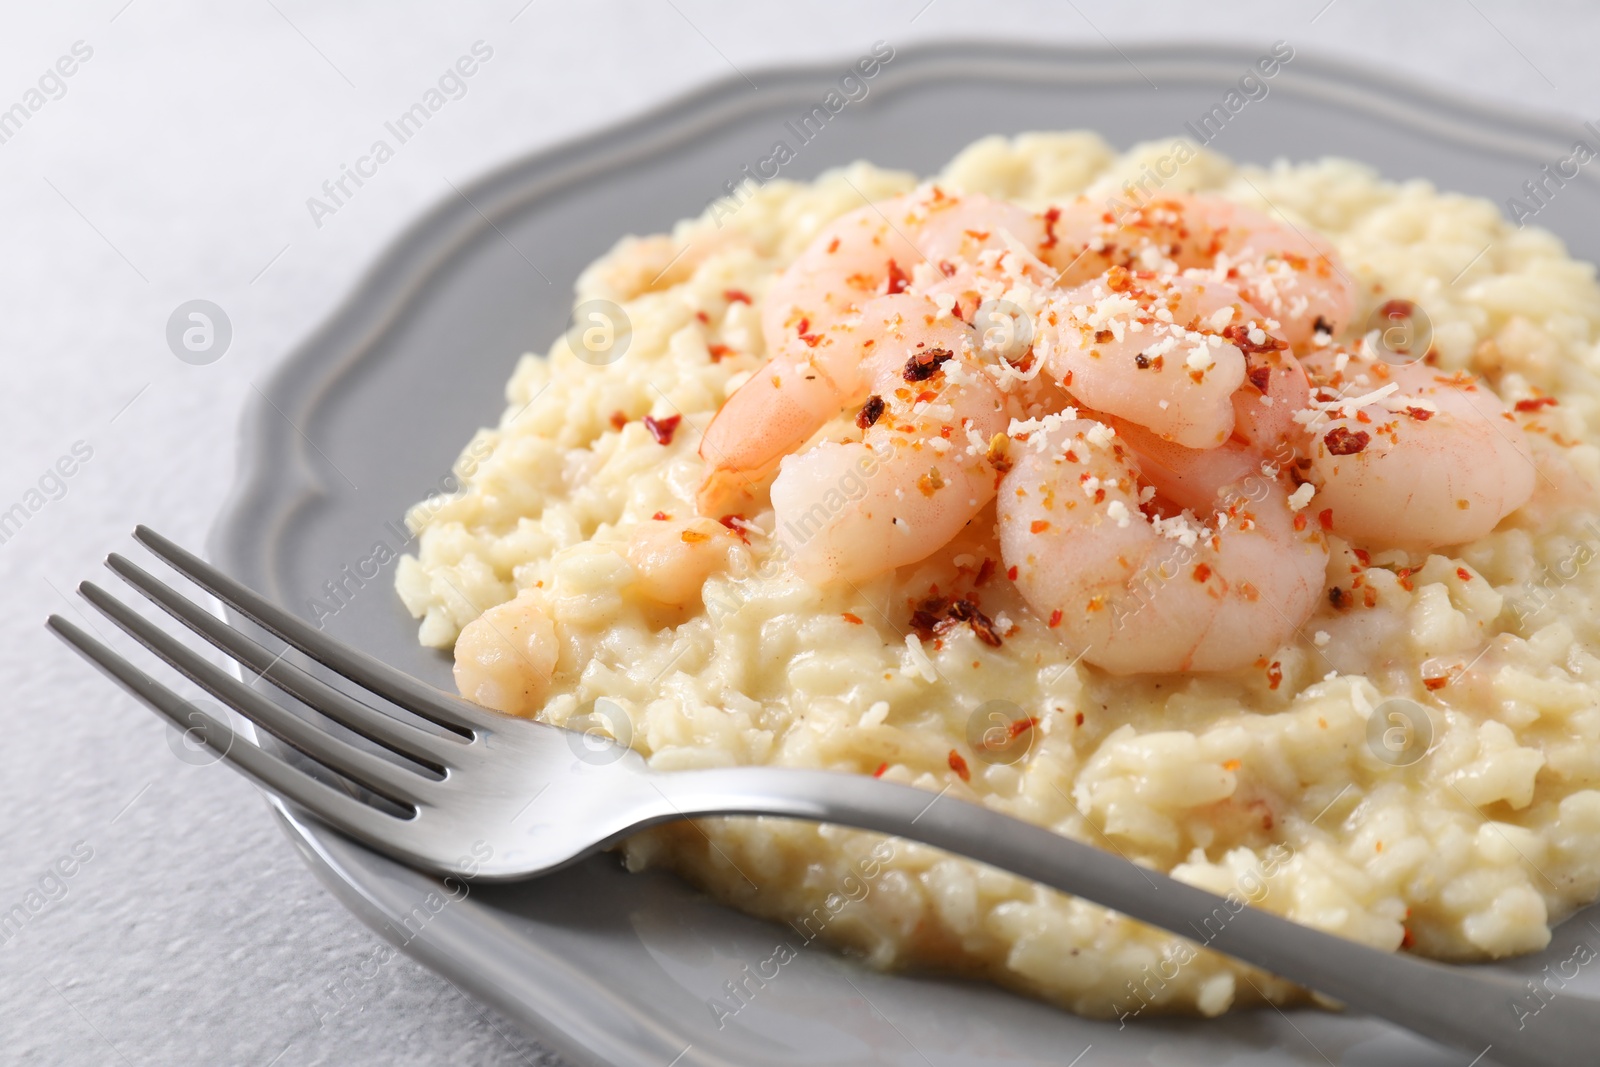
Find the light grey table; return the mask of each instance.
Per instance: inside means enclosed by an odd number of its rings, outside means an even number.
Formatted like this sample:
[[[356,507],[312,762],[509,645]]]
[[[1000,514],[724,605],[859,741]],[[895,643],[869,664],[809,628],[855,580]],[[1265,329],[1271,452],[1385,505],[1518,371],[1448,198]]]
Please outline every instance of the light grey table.
[[[1094,44],[1149,39],[1291,42],[1298,50],[1355,56],[1475,96],[1600,120],[1600,9],[1578,0],[1529,7],[1506,0],[1238,2],[1206,5],[914,0],[815,3],[790,11],[705,0],[557,3],[547,0],[411,4],[244,0],[224,6],[174,0],[98,0],[12,7],[0,32],[0,110],[23,105],[0,130],[0,514],[21,503],[21,521],[0,528],[0,576],[8,609],[0,625],[0,707],[0,1058],[14,1063],[164,1065],[550,1064],[555,1057],[434,975],[388,951],[312,880],[248,785],[223,768],[179,760],[159,724],[51,640],[40,625],[140,520],[198,546],[232,481],[238,412],[276,360],[324,317],[393,234],[457,183],[511,157],[631,114],[705,81],[779,63],[853,56],[879,38],[897,46],[935,39],[1010,36]],[[493,53],[419,132],[336,205],[322,190],[478,41]],[[233,329],[227,353],[207,366],[180,362],[166,343],[168,317],[193,298],[220,305]],[[27,921],[3,923],[18,904]],[[311,196],[336,209],[312,212]]]

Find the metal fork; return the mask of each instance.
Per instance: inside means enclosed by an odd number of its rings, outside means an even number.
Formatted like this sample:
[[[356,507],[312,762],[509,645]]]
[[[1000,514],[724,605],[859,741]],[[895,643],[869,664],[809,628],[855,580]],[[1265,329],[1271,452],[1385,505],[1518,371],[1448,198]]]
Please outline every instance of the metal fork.
[[[323,633],[142,525],[134,538],[182,575],[287,644],[382,700],[359,700],[302,669],[186,598],[119,554],[107,558],[111,570],[188,628],[316,713],[381,746],[381,753],[332,732],[315,718],[290,711],[214,665],[91,582],[80,584],[79,593],[127,634],[253,724],[361,789],[340,789],[263,747],[233,738],[231,731],[67,620],[51,615],[49,629],[180,730],[192,734],[251,780],[368,846],[432,873],[499,882],[530,878],[560,868],[653,824],[699,816],[773,816],[834,823],[904,837],[990,864],[1177,934],[1467,1053],[1515,1067],[1564,1067],[1591,1061],[1600,1032],[1600,1002],[1562,993],[1531,998],[1531,986],[1497,973],[1378,951],[1193,887],[1099,849],[971,803],[862,775],[774,768],[736,768],[658,774],[624,747],[551,726],[501,716],[427,685]]]

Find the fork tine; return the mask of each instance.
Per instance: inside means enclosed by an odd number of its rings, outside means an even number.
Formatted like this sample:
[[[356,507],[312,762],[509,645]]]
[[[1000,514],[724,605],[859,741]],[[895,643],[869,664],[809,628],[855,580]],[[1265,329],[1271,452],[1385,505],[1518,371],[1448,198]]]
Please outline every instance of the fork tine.
[[[134,538],[184,576],[282,640],[326,666],[391,701],[439,725],[461,733],[493,725],[492,714],[410,676],[357,649],[337,641],[142,524],[134,530]]]
[[[266,698],[213,665],[93,583],[82,582],[78,592],[111,621],[160,658],[248,720],[304,754],[402,806],[416,806],[416,795],[428,780],[371,752],[360,750]]]
[[[228,727],[191,705],[68,620],[52,614],[46,625],[80,654],[171,725],[185,732],[193,730],[198,719],[207,747],[261,787],[299,805],[336,828],[380,848],[392,848],[405,823],[308,776],[255,745],[236,741]]]
[[[284,659],[188,599],[123,556],[112,553],[105,562],[112,571],[184,625],[284,691],[345,726],[392,751],[442,772],[453,750],[462,747],[457,734],[435,735],[368,705],[326,683]]]

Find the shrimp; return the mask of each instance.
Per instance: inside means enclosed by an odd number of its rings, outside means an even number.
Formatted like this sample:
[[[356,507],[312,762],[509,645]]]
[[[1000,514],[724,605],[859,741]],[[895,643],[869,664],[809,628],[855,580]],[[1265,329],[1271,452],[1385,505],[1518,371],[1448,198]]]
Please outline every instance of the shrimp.
[[[1098,277],[1115,266],[1132,271],[1173,271],[1211,266],[1214,256],[1209,230],[1192,228],[1189,216],[1192,198],[1177,195],[1118,210],[1082,197],[1044,212],[1047,230],[1043,259],[1059,272],[1057,284],[1072,288]]]
[[[525,588],[512,600],[489,609],[463,629],[455,644],[454,680],[459,692],[466,698],[485,707],[510,715],[532,717],[542,708],[550,689],[560,649],[552,620],[545,610],[541,591]]]
[[[768,291],[762,310],[762,324],[768,352],[775,356],[785,351],[803,357],[804,335],[825,329],[873,297],[906,291],[914,268],[925,262],[937,270],[938,264],[973,259],[985,248],[1006,248],[1008,236],[1036,254],[1045,237],[1042,219],[1017,206],[977,194],[951,195],[934,186],[926,186],[910,193],[852,211],[825,227]]]
[[[1302,430],[1294,415],[1305,408],[1310,398],[1310,386],[1304,367],[1281,339],[1269,336],[1258,346],[1247,335],[1235,337],[1244,355],[1246,382],[1231,396],[1234,415],[1233,437],[1261,452],[1287,454],[1287,445],[1298,439]]]
[[[1032,262],[1045,234],[1041,218],[1015,206],[978,195],[953,196],[933,186],[851,212],[826,227],[769,290],[762,309],[763,332],[771,360],[728,399],[706,429],[699,452],[710,468],[698,497],[703,515],[725,510],[744,488],[763,482],[781,457],[800,445],[844,407],[859,400],[864,390],[855,316],[875,297],[907,292],[914,270],[940,283],[960,270],[957,303],[977,286],[970,265],[986,250],[1018,248]],[[872,336],[882,324],[868,321],[864,332]]]
[[[1328,556],[1326,535],[1294,512],[1283,485],[1264,476],[1213,486],[1204,526],[1187,512],[1166,519],[1145,514],[1154,488],[1144,485],[1140,460],[1107,425],[1091,419],[1066,420],[1013,449],[1013,467],[1002,479],[996,504],[1002,560],[1015,569],[1017,587],[1034,612],[1089,662],[1115,673],[1230,670],[1243,667],[1274,651],[1297,632],[1320,602]],[[1192,471],[1191,492],[1198,490],[1201,472]]]
[[[1234,394],[1246,379],[1246,358],[1240,346],[1263,345],[1271,339],[1259,321],[1263,317],[1230,286],[1192,276],[1160,277],[1113,267],[1103,278],[1071,290],[1052,303],[1041,317],[1040,337],[1045,367],[1083,405],[1141,424],[1161,436],[1189,448],[1213,447],[1230,437],[1235,424]]]
[[[1393,366],[1362,353],[1330,348],[1317,353],[1310,366],[1318,389],[1312,407],[1305,415],[1310,480],[1317,485],[1317,506],[1328,511],[1333,532],[1364,545],[1422,550],[1464,543],[1483,537],[1532,495],[1536,468],[1530,443],[1515,417],[1485,384],[1466,372],[1447,374],[1422,362]]]
[[[1010,424],[1015,403],[996,385],[977,356],[975,331],[960,320],[939,316],[937,306],[920,298],[892,297],[884,301],[919,301],[921,310],[906,313],[902,324],[887,323],[870,362],[871,394],[857,416],[861,439],[823,442],[801,454],[784,458],[771,490],[777,536],[795,574],[814,583],[863,580],[925,558],[949,542],[994,497],[997,478],[987,459],[988,443]]]
[[[834,325],[816,339],[807,359],[798,363],[781,356],[769,362],[727,400],[709,425],[699,450],[708,468],[697,495],[697,506],[702,515],[719,516],[727,511],[730,502],[768,479],[782,458],[796,450],[845,407],[864,398],[869,380],[867,367],[881,343],[901,349],[938,348],[948,337],[949,321],[935,325],[928,312],[938,311],[922,298],[905,293],[873,299],[860,308],[859,315]]]
[[[1213,196],[1178,194],[1117,211],[1080,199],[1046,213],[1051,241],[1044,259],[1061,272],[1061,285],[1072,286],[1094,278],[1114,267],[1140,271],[1173,273],[1191,269],[1214,269],[1249,302],[1279,323],[1273,331],[1298,349],[1309,344],[1319,329],[1332,335],[1350,323],[1355,288],[1336,251],[1325,238],[1274,220],[1253,209]]]
[[[738,538],[719,522],[698,517],[685,522],[662,517],[637,525],[632,532],[626,548],[626,556],[636,575],[635,587],[650,600],[669,606],[682,607],[698,604],[702,599],[703,586],[711,575],[725,569]]]
[[[1194,225],[1211,233],[1215,255],[1212,266],[1250,302],[1280,323],[1275,332],[1297,350],[1307,347],[1319,331],[1333,336],[1350,324],[1356,287],[1332,244],[1320,235],[1271,218],[1248,207],[1217,198],[1193,197],[1189,216]]]

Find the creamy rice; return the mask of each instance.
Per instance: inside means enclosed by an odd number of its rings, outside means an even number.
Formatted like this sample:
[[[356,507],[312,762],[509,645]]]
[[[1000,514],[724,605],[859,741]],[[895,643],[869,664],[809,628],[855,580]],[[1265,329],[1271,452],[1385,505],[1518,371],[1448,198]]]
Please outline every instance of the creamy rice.
[[[1600,503],[1596,504],[1600,295],[1592,270],[1543,230],[1512,228],[1489,202],[1388,180],[1348,160],[1247,168],[1184,145],[1185,162],[1162,190],[1206,191],[1283,213],[1331,238],[1362,287],[1355,321],[1392,296],[1412,299],[1431,319],[1439,364],[1483,373],[1509,403],[1542,392],[1560,400],[1538,416],[1553,433],[1535,438],[1541,473],[1533,498],[1484,539],[1445,554],[1374,553],[1370,569],[1335,538],[1327,575],[1344,607],[1325,602],[1294,642],[1247,671],[1200,676],[1114,676],[1075,662],[999,573],[982,586],[983,609],[1007,636],[993,648],[966,626],[923,641],[909,623],[917,602],[998,558],[991,505],[956,543],[921,563],[861,585],[816,589],[773,562],[772,513],[764,501],[746,514],[753,527],[693,603],[671,609],[637,594],[623,548],[630,531],[659,512],[689,520],[702,468],[695,447],[716,408],[762,361],[760,295],[824,223],[862,203],[913,189],[916,177],[859,163],[808,183],[776,181],[655,238],[626,239],[579,278],[577,299],[620,303],[633,327],[626,353],[609,364],[579,360],[565,339],[516,365],[500,425],[475,437],[458,465],[463,492],[413,509],[419,554],[403,558],[396,583],[426,645],[449,649],[464,625],[523,589],[538,588],[561,643],[553,696],[540,718],[564,724],[606,697],[626,712],[633,745],[660,771],[757,763],[866,773],[975,801],[1344,937],[1456,961],[1539,950],[1560,918],[1600,895]],[[1101,908],[928,848],[841,828],[770,819],[719,819],[643,833],[623,846],[629,867],[669,866],[729,903],[858,952],[876,967],[933,967],[987,978],[1090,1016],[1226,1009],[1301,998],[1294,987]],[[986,138],[963,151],[937,179],[945,187],[1011,198],[1032,208],[1081,193],[1119,198],[1175,145],[1150,143],[1119,157],[1092,133]],[[984,728],[1033,718],[1003,758],[984,757]],[[641,420],[683,417],[665,446]],[[1396,738],[1411,745],[1404,767],[1382,758]],[[1427,710],[1408,725],[1399,697]]]

